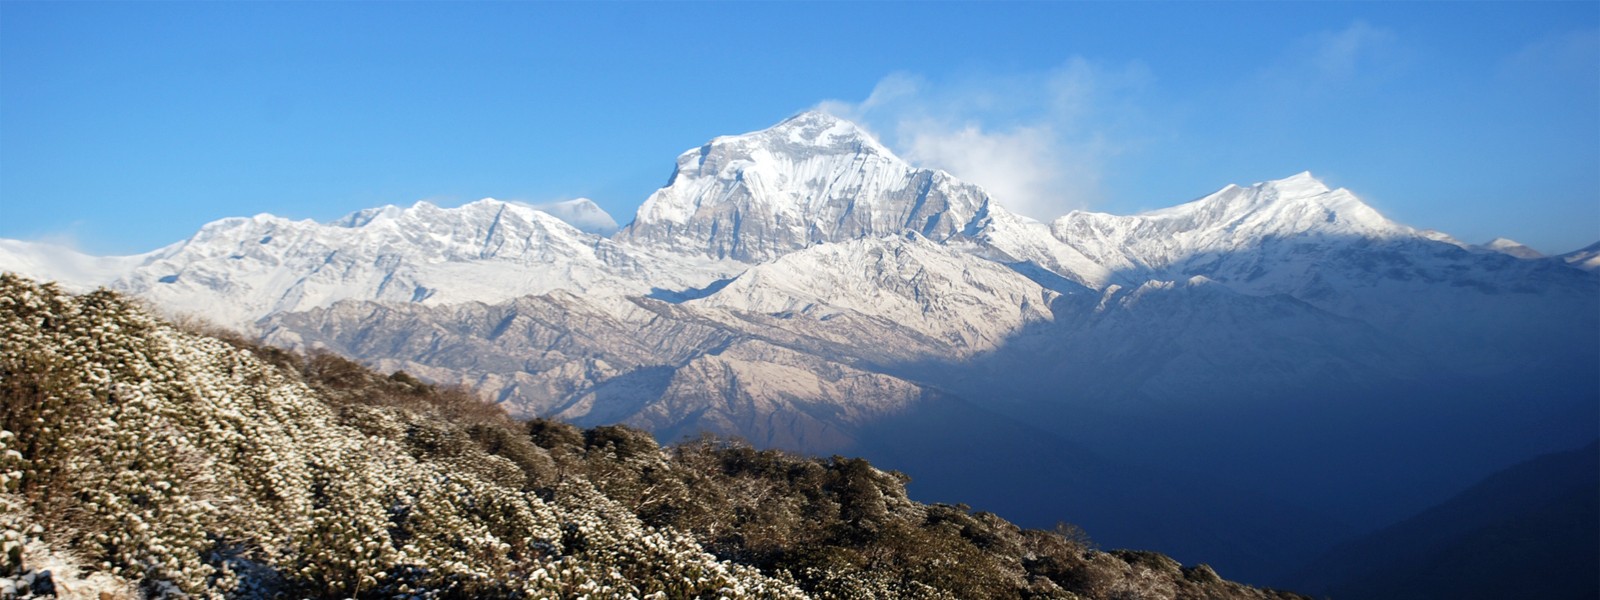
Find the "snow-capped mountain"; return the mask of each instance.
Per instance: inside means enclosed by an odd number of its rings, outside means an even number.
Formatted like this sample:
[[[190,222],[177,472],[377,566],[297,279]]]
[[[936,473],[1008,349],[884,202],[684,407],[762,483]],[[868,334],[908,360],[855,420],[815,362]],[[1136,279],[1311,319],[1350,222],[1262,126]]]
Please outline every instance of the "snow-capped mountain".
[[[1282,252],[1309,254],[1304,248],[1307,244],[1328,245],[1357,240],[1381,241],[1420,236],[1412,229],[1390,221],[1345,189],[1331,190],[1307,171],[1287,178],[1244,187],[1230,185],[1217,192],[1183,205],[1127,216],[1073,211],[1050,224],[1054,236],[1130,283],[1164,275],[1195,274],[1203,267],[1208,277],[1221,281],[1255,280],[1262,276],[1260,260],[1283,260]],[[1279,240],[1291,241],[1301,246],[1262,248],[1266,243]]]
[[[324,307],[345,299],[446,304],[473,301],[496,301],[559,290],[602,295],[645,294],[653,287],[694,287],[727,275],[728,269],[711,261],[622,247],[607,239],[585,233],[543,210],[487,198],[448,210],[422,201],[409,208],[390,206],[359,211],[333,222],[293,221],[266,214],[211,222],[190,239],[144,258],[135,268],[110,282],[111,287],[145,297],[170,310],[201,315],[228,326],[244,326],[266,315]]]
[[[1092,440],[1101,451],[1220,479],[1336,513],[1342,485],[1401,511],[1535,451],[1586,442],[1600,398],[1600,280],[1593,277],[1594,248],[1554,259],[1530,258],[1509,242],[1480,247],[1389,220],[1346,189],[1331,189],[1308,173],[1246,186],[1232,185],[1183,205],[1127,216],[1078,211],[1044,224],[1009,212],[977,185],[902,161],[861,128],[826,114],[807,111],[766,130],[718,139],[680,155],[670,182],[645,200],[631,224],[603,238],[616,223],[586,199],[537,207],[488,199],[449,209],[423,203],[367,209],[327,224],[262,215],[214,222],[187,240],[145,255],[99,259],[24,242],[0,242],[0,269],[132,292],[165,309],[250,328],[272,344],[337,351],[378,367],[475,387],[518,414],[556,416],[588,424],[633,422],[669,440],[704,429],[798,450],[893,449],[881,439],[943,439],[961,428],[942,419],[1004,424],[986,430]],[[1047,510],[1034,483],[1018,481],[995,501],[1020,510]],[[1349,440],[1383,437],[1359,471],[1325,461],[1368,451]],[[1332,449],[1296,446],[1263,432],[1324,436]],[[1457,455],[1463,467],[1408,474]],[[1080,485],[1133,485],[1105,472]],[[1226,538],[1183,540],[1198,548],[1228,548]],[[1296,492],[1251,485],[1298,478]],[[1432,424],[1443,405],[1457,418]],[[1375,526],[1366,513],[1338,517]],[[1400,426],[1431,432],[1407,437]]]
[[[815,110],[796,115],[771,128],[743,135],[717,138],[702,147],[681,154],[669,184],[651,195],[619,237],[637,244],[756,263],[816,244],[913,231],[934,240],[945,240],[962,233],[989,201],[982,189],[960,181],[942,171],[916,169],[902,161],[857,125]]]

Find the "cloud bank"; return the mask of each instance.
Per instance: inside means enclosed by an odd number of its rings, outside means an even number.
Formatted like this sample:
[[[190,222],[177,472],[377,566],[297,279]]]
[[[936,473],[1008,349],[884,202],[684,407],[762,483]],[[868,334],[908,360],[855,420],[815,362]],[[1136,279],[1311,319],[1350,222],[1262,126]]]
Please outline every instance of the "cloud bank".
[[[1131,98],[1151,80],[1147,69],[1137,63],[1115,66],[1075,57],[1059,67],[1041,72],[972,75],[938,81],[910,73],[894,73],[880,80],[864,101],[825,100],[817,108],[863,125],[904,158],[921,167],[943,169],[963,179],[985,187],[1005,208],[1041,220],[1098,203],[1103,197],[1102,185],[1108,160],[1137,141],[1124,129],[1140,120]]]

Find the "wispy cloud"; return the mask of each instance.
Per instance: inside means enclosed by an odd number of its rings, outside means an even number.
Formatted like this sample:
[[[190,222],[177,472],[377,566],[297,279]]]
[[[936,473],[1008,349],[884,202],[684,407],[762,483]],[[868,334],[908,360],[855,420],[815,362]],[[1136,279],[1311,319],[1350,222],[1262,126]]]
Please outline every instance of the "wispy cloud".
[[[1356,76],[1360,70],[1374,66],[1387,67],[1396,46],[1397,36],[1391,31],[1374,27],[1364,22],[1357,21],[1342,30],[1317,34],[1310,38],[1308,60],[1313,67],[1315,75],[1322,80],[1335,82],[1348,80]]]
[[[1500,62],[1501,77],[1519,80],[1571,80],[1580,81],[1592,87],[1600,76],[1600,29],[1588,29],[1550,35],[1530,43]]]
[[[1409,61],[1409,55],[1397,34],[1391,30],[1371,25],[1363,21],[1355,21],[1341,29],[1318,32],[1304,36],[1288,47],[1280,59],[1262,72],[1261,77],[1267,88],[1276,88],[1281,94],[1293,96],[1312,96],[1340,92],[1368,82],[1381,80],[1401,72]]]
[[[832,100],[821,103],[818,108],[864,125],[905,158],[918,166],[942,169],[986,188],[1008,209],[1043,220],[1096,203],[1103,196],[1102,182],[1108,159],[1139,141],[1126,127],[1138,121],[1135,97],[1152,79],[1142,64],[1108,65],[1076,57],[1057,68],[1039,72],[972,75],[938,82],[915,74],[898,73],[887,76],[861,101]]]
[[[88,225],[82,220],[74,220],[61,229],[41,232],[29,237],[30,241],[68,249],[80,253],[87,253],[81,242],[82,238],[81,231]]]

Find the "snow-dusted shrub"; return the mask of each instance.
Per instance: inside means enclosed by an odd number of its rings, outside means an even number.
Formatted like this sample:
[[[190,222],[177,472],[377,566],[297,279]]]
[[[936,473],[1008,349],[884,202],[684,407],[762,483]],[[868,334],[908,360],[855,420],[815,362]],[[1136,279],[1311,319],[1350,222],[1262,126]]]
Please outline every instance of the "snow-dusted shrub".
[[[532,491],[528,480],[549,477],[550,456],[531,444],[480,429],[519,427],[464,393],[442,393],[405,376],[378,377],[337,357],[263,361],[246,345],[188,333],[161,322],[109,291],[77,297],[9,275],[0,275],[0,420],[18,449],[0,456],[0,488],[15,488],[15,494],[0,493],[10,550],[47,536],[84,555],[89,570],[138,585],[145,595],[202,597],[290,595],[344,597],[639,597],[658,591],[673,597],[799,598],[799,590],[744,568],[717,561],[687,536],[654,530],[580,480],[561,502],[548,502]],[[19,550],[3,564],[9,577],[24,568]],[[37,509],[50,518],[27,519]],[[293,366],[316,372],[308,379]]]

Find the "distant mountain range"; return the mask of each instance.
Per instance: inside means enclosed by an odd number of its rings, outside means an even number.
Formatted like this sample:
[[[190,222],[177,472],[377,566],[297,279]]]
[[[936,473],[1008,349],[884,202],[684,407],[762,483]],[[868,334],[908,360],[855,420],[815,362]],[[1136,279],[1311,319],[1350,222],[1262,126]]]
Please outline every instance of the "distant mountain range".
[[[1329,188],[1308,173],[1219,191],[1174,207],[1128,216],[1075,211],[1046,224],[1010,212],[981,188],[941,171],[911,167],[853,123],[808,111],[762,131],[717,139],[679,155],[673,177],[622,228],[590,202],[538,207],[486,199],[458,207],[375,207],[326,224],[262,215],[211,222],[190,239],[140,256],[100,258],[26,242],[0,241],[0,268],[81,288],[102,285],[139,296],[170,312],[195,314],[287,347],[331,350],[377,367],[475,387],[517,415],[558,417],[586,425],[622,422],[646,428],[667,442],[704,430],[743,437],[757,444],[815,453],[851,452],[912,474],[911,493],[971,503],[1030,526],[1079,521],[1108,544],[1157,548],[1186,561],[1208,561],[1227,576],[1265,584],[1280,581],[1341,539],[1378,528],[1429,506],[1498,468],[1594,439],[1600,419],[1600,284],[1594,248],[1548,258],[1506,239],[1478,246],[1390,221],[1347,190]]]

